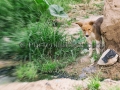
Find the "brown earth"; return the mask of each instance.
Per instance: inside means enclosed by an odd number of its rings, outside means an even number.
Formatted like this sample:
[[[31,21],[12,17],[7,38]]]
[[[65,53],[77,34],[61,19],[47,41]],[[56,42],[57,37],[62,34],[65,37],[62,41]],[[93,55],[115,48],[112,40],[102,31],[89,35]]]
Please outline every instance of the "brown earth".
[[[69,75],[75,75],[79,76],[82,72],[82,69],[90,65],[91,64],[90,59],[88,56],[83,56],[85,57],[81,57],[77,58],[76,62],[75,62],[68,66],[64,69]]]
[[[0,68],[8,67],[13,66],[15,66],[19,64],[21,62],[10,60],[5,61],[7,60],[0,60]]]
[[[116,62],[114,65],[106,66],[100,66],[95,63],[94,62],[94,67],[95,65],[97,72],[96,70],[95,74],[100,73],[100,77],[103,79],[109,79],[107,78],[115,80],[120,80],[120,62]],[[73,75],[77,75],[78,76],[82,73],[82,69],[91,65],[91,61],[89,57],[85,56],[81,57],[83,58],[78,58],[78,60],[72,64],[68,66],[64,69],[68,74],[72,76]]]

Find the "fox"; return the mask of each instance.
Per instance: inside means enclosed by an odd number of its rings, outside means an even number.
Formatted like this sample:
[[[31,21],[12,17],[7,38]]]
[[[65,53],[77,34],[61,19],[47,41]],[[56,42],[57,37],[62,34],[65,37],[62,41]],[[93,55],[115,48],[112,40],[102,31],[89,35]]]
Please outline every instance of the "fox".
[[[76,22],[76,24],[78,24],[81,28],[85,36],[88,43],[89,51],[89,57],[91,57],[93,52],[92,43],[93,40],[97,41],[96,42],[96,50],[97,54],[100,54],[100,50],[102,43],[101,27],[101,25],[103,21],[103,17],[99,17],[98,19],[94,21],[90,21],[85,23],[80,22]]]

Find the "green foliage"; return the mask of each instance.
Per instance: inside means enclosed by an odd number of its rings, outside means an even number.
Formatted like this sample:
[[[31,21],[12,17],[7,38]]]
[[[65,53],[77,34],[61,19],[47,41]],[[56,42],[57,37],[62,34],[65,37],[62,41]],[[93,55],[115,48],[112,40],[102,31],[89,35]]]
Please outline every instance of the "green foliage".
[[[52,56],[50,57],[54,56],[56,50],[60,48],[56,46],[59,45],[57,44],[67,41],[65,40],[65,36],[64,34],[59,32],[58,30],[54,30],[51,25],[49,25],[45,23],[37,23],[29,26],[32,26],[32,29],[31,27],[27,29],[29,29],[28,36],[29,34],[29,48],[25,48],[28,49],[29,49],[30,54],[37,58],[38,57],[40,57],[40,55],[43,55],[41,54],[45,55]]]
[[[2,40],[2,42],[0,48],[0,55],[3,56],[8,55],[16,57],[19,59],[24,59],[26,58],[30,60],[31,58],[31,61],[34,57],[35,59],[39,58],[43,58],[43,56],[49,56],[53,58],[67,57],[67,56],[76,57],[82,49],[84,45],[81,44],[84,40],[83,37],[78,39],[75,39],[68,43],[68,41],[66,39],[66,35],[63,34],[63,32],[59,32],[59,30],[54,30],[52,26],[47,24],[48,23],[42,23],[39,22],[35,23],[29,24],[27,28],[23,28],[21,31],[17,31],[8,37],[10,37],[10,42],[6,42]],[[79,47],[75,46],[78,43],[80,43],[80,45],[78,44]],[[41,59],[43,62],[45,61]],[[72,46],[69,46],[70,45]],[[4,49],[5,48],[7,49]]]
[[[49,6],[50,14],[57,17],[61,17],[65,18],[69,16],[65,13],[63,8],[57,5],[51,5]]]
[[[21,56],[22,55],[26,56],[31,55],[32,58],[33,54],[36,58],[43,54],[49,55],[50,54],[56,52],[52,49],[56,49],[57,47],[55,45],[56,43],[65,42],[65,37],[63,33],[61,33],[57,30],[53,30],[52,26],[45,23],[31,23],[33,24],[29,24],[27,28],[22,28],[24,29],[20,31],[16,31],[16,32],[9,36],[11,41],[9,42],[2,41],[3,46],[2,44],[0,47],[2,48],[0,49],[5,48],[7,49],[3,50],[1,50],[1,54],[5,55],[5,54],[9,53],[11,54],[13,53],[11,52],[16,53]],[[5,53],[2,52],[4,51]],[[13,48],[14,46],[14,50]]]
[[[54,71],[58,70],[58,68],[59,66],[57,61],[51,61],[50,60],[46,61],[43,65],[42,63],[42,67],[41,72],[44,73],[52,73]]]
[[[66,10],[64,11],[69,11],[70,9],[69,4],[73,4],[77,1],[73,0],[49,0],[48,3],[49,1],[50,5],[52,4],[56,4],[64,8]]]
[[[80,29],[79,34],[79,38],[75,40],[77,44],[78,43],[80,44],[79,47],[80,45],[82,49],[83,49],[88,47],[85,36],[84,35],[82,31]]]
[[[79,43],[86,43],[86,40],[83,34],[82,30],[80,30],[79,33]]]
[[[32,22],[32,23],[34,22],[38,22],[40,19],[41,14],[47,10],[48,9],[48,5],[46,4],[44,0],[2,0],[4,1],[0,1],[0,7],[1,5],[0,12],[1,10],[0,17],[0,24],[1,36],[6,35],[12,34],[10,33],[13,32],[20,29],[20,28],[24,27],[28,24]]]
[[[84,17],[85,19],[89,18],[89,15],[85,15]]]
[[[91,0],[73,0],[80,3],[85,3],[89,4]]]
[[[42,13],[48,9],[49,5],[47,1],[45,0],[34,0],[36,4],[37,7],[41,12]]]
[[[103,10],[104,2],[102,2],[98,4],[92,4],[97,7],[99,11],[102,11]]]
[[[33,62],[29,62],[25,64],[22,64],[16,68],[16,74],[17,78],[19,78],[20,80],[24,80],[22,79],[27,80],[35,80],[33,79],[37,78],[37,68]]]
[[[96,52],[93,52],[92,56],[95,61],[98,61],[99,57],[100,59],[100,54],[99,56]]]
[[[99,90],[100,85],[99,76],[97,74],[95,77],[91,78],[88,85],[88,89],[91,90]]]
[[[55,43],[59,42],[64,42],[63,37],[65,36],[61,35],[64,33],[59,33],[59,31],[57,30],[53,30],[52,25],[55,23],[53,22],[52,21],[50,15],[46,10],[47,10],[49,5],[47,1],[45,0],[24,0],[18,1],[14,3],[14,0],[5,0],[2,2],[0,2],[0,5],[3,5],[3,8],[0,9],[4,11],[3,13],[1,13],[0,12],[1,16],[0,18],[4,21],[0,22],[1,23],[0,27],[2,31],[3,28],[2,34],[5,35],[7,35],[8,38],[10,38],[10,42],[5,42],[2,37],[0,41],[1,42],[0,49],[0,55],[1,57],[7,55],[7,56],[13,54],[17,55],[18,58],[26,57],[30,56],[32,57],[34,53],[35,55],[33,56],[37,57],[43,54],[47,54],[46,55],[50,54],[54,54],[55,52],[56,46],[55,48]],[[37,46],[44,43],[45,46],[42,47],[38,49]],[[14,21],[4,20],[7,19],[6,16],[7,14],[10,19],[9,19]],[[9,12],[6,11],[6,15],[5,13],[4,15],[5,9],[10,8]],[[23,49],[24,47],[24,50],[20,48],[21,45]],[[15,34],[10,32],[14,32],[15,30]],[[40,26],[38,20],[39,21],[40,19]],[[7,24],[6,26],[4,23],[3,23],[4,22]],[[63,7],[58,7],[61,9]],[[39,55],[37,54],[35,53],[39,53]],[[2,49],[7,48],[4,50]],[[47,18],[50,17],[50,19]],[[48,24],[52,23],[51,24],[51,25]],[[9,25],[11,26],[7,26],[7,25]],[[38,23],[34,23],[37,22],[38,22]],[[26,7],[27,5],[28,7]],[[13,48],[14,46],[14,50]],[[29,3],[29,6],[28,5]],[[46,14],[47,13],[49,14]],[[8,23],[9,22],[11,23]],[[44,23],[45,22],[47,23]]]

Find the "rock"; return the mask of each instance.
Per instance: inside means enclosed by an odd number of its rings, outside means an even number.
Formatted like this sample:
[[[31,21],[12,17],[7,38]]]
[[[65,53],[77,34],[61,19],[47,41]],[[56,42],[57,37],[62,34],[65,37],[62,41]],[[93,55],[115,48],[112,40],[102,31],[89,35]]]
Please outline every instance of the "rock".
[[[96,71],[96,70],[95,66],[89,66],[82,69],[82,74],[79,75],[79,79],[81,80],[87,78],[89,74],[95,73]]]
[[[5,84],[10,83],[15,81],[17,79],[15,77],[11,77],[2,75],[1,77],[0,75],[0,84]]]
[[[109,61],[106,63],[101,59],[111,50],[109,49],[107,49],[102,55],[97,63],[99,65],[113,65],[116,61],[117,63],[118,55],[119,54],[114,55],[116,56],[107,60]]]
[[[90,74],[95,72],[96,70],[95,66],[88,66],[90,67],[83,68],[82,72]]]
[[[79,79],[82,80],[88,77],[86,73],[83,73],[79,75]]]

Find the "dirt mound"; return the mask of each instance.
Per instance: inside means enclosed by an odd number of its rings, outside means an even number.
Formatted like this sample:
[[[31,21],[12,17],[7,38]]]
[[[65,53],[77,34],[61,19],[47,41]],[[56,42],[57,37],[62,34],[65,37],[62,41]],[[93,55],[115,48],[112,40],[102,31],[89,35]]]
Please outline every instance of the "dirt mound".
[[[18,82],[20,83],[17,82],[9,84],[0,85],[0,90],[88,90],[87,88],[88,82],[89,84],[89,79],[81,80],[73,80],[64,78],[62,79],[47,80],[43,80],[34,82],[26,82],[22,83]],[[101,82],[100,81],[100,85],[99,90],[119,90],[119,88],[117,89],[114,88],[119,87],[120,83],[120,81],[115,81],[108,79],[105,80]]]

